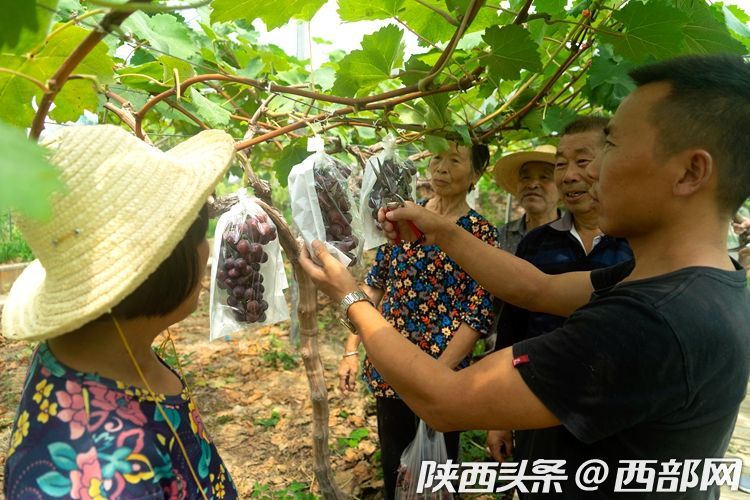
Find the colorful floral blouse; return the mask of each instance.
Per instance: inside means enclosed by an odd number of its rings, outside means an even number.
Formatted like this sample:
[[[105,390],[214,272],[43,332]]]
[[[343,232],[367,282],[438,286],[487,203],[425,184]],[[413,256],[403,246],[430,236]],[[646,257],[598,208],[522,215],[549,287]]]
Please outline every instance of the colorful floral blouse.
[[[406,242],[398,245],[385,244],[378,249],[375,263],[365,279],[367,285],[384,290],[381,306],[382,315],[405,337],[436,358],[442,354],[461,323],[465,323],[483,336],[489,332],[493,317],[492,296],[480,286],[436,245],[419,245]],[[457,225],[495,247],[497,239],[497,229],[473,209],[467,214],[457,220]],[[383,379],[367,358],[364,359],[363,378],[371,392],[377,397],[399,398],[397,394]],[[470,363],[469,355],[457,367],[464,368]]]
[[[237,498],[237,492],[228,472],[203,424],[197,408],[185,389],[180,396],[156,395],[92,374],[77,372],[62,365],[43,342],[34,353],[11,437],[5,472],[4,495],[10,499],[64,498],[83,499],[189,499],[202,498],[180,448],[154,401],[159,401],[167,417],[177,432],[207,498]]]

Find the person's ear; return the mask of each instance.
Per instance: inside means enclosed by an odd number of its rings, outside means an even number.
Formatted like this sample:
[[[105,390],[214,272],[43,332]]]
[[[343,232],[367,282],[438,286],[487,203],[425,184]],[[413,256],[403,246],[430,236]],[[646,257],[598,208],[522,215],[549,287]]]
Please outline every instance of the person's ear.
[[[681,164],[681,170],[680,175],[674,186],[673,191],[676,196],[689,196],[702,189],[710,182],[715,167],[714,160],[711,154],[702,148],[695,150],[688,150],[680,154]]]

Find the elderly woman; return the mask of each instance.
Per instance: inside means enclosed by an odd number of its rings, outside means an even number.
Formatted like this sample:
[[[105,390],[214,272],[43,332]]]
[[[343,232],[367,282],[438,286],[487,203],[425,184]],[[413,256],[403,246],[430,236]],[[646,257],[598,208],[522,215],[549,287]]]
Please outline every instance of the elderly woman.
[[[492,297],[437,246],[404,242],[396,245],[387,244],[378,249],[375,264],[367,275],[364,290],[386,318],[400,333],[426,352],[452,368],[464,368],[469,364],[471,351],[476,341],[488,332],[492,321]],[[469,207],[465,199],[486,168],[489,157],[487,146],[465,147],[452,143],[447,151],[433,156],[429,164],[430,182],[435,195],[423,205],[429,210],[447,219],[486,242],[495,245],[498,232],[484,217]],[[386,498],[394,498],[400,455],[415,436],[418,422],[416,416],[365,357],[363,376],[369,390],[376,398],[378,425]],[[355,389],[359,339],[353,332],[348,338],[339,370],[340,387],[344,392]],[[449,458],[458,459],[460,432],[444,434]]]
[[[164,154],[115,126],[68,127],[49,144],[67,190],[52,199],[52,217],[48,222],[22,221],[22,231],[37,258],[12,286],[2,317],[3,336],[15,340],[39,341],[30,364],[14,425],[7,457],[3,491],[6,498],[237,498],[237,493],[228,472],[208,434],[182,377],[173,371],[151,348],[158,333],[189,315],[196,308],[209,250],[205,237],[208,223],[205,201],[228,168],[233,152],[233,139],[222,131],[205,131]]]

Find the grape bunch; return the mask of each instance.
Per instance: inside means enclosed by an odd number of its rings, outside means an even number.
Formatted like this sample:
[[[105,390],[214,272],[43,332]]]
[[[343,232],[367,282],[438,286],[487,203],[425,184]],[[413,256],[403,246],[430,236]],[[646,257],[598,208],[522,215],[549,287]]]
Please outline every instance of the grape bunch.
[[[358,243],[358,239],[352,232],[352,213],[353,208],[349,202],[347,185],[345,181],[351,174],[351,169],[341,162],[331,157],[327,157],[315,163],[314,171],[315,186],[319,205],[326,230],[326,240],[343,253],[352,261],[349,265],[354,265],[357,260],[355,253]]]
[[[252,216],[248,215],[244,223],[229,225],[222,235],[222,249],[216,277],[216,283],[218,287],[227,291],[226,303],[233,312],[237,320],[249,323],[262,322],[266,320],[267,301],[263,300],[264,288],[260,265],[268,261],[269,256],[262,247],[277,238],[276,228],[269,223],[266,213],[260,213]]]
[[[416,166],[409,160],[404,161],[393,157],[388,157],[380,162],[380,177],[386,179],[390,180],[391,184],[395,189],[395,193],[399,195],[406,200],[412,200],[412,181],[417,172]],[[385,205],[384,200],[392,192],[389,187],[382,184],[379,178],[377,177],[368,198],[368,205],[371,210],[371,215],[376,222],[376,226],[380,229],[380,225],[377,221],[379,209]]]

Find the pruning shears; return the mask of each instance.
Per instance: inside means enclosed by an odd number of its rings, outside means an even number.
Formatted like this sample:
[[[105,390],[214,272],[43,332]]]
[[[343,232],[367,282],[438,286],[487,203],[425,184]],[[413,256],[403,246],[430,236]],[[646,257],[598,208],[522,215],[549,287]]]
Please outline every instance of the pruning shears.
[[[393,186],[391,179],[382,173],[382,165],[380,158],[376,158],[377,168],[373,169],[377,179],[384,188],[386,194],[383,197],[381,208],[385,209],[386,213],[405,206],[405,200],[397,191]],[[420,243],[425,239],[424,234],[411,220],[405,221],[416,238],[415,243]],[[396,240],[402,240],[398,229],[396,227]]]

